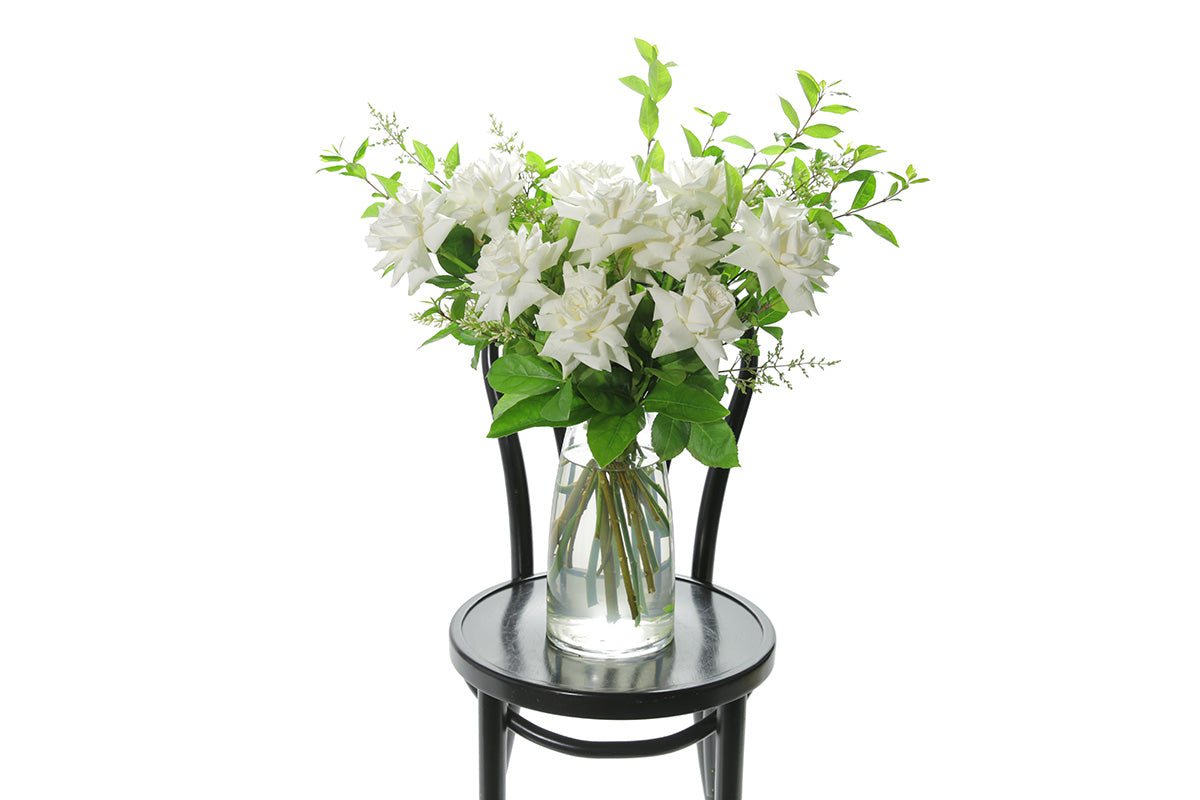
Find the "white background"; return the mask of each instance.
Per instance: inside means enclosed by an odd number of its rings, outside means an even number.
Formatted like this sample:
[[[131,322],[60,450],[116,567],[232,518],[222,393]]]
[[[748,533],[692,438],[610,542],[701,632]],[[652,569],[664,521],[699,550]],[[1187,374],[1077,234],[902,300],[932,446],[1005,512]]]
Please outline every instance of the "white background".
[[[642,36],[679,64],[661,127],[670,155],[685,152],[678,124],[697,125],[692,105],[734,112],[726,131],[764,141],[782,122],[775,95],[802,98],[793,69],[843,81],[860,113],[841,119],[854,140],[888,148],[877,164],[930,176],[905,203],[878,213],[902,241],[898,250],[865,232],[834,247],[839,271],[817,317],[788,320],[790,345],[843,363],[753,401],[715,576],[768,611],[780,635],[776,670],[750,702],[746,797],[826,800],[1200,797],[1200,547],[1197,543],[1196,249],[1191,25],[1162,2],[871,3],[386,3],[27,3],[4,12],[0,265],[0,796],[9,800],[473,797],[475,706],[447,659],[446,624],[459,602],[508,574],[503,503],[480,380],[449,341],[418,351],[417,300],[377,278],[359,214],[370,198],[350,179],[315,174],[318,152],[343,137],[354,148],[369,129],[368,102],[394,112],[441,155],[457,140],[466,161],[486,153],[490,112],[543,157],[621,161],[642,148],[635,97],[616,78],[645,70],[631,40]],[[519,743],[509,780],[511,798],[699,797],[692,751],[652,761],[584,762]],[[544,528],[553,455],[548,432],[528,436],[536,530]],[[680,468],[674,481],[685,549],[699,470]],[[666,732],[655,726],[596,732],[629,738]]]

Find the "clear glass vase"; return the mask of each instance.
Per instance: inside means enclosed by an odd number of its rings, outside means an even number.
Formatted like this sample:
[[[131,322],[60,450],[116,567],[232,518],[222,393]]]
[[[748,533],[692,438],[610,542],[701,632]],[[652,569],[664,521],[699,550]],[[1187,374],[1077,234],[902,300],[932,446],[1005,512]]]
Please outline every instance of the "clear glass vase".
[[[547,575],[547,635],[552,644],[572,654],[594,658],[628,658],[652,653],[668,645],[673,635],[675,578],[670,499],[666,467],[651,447],[649,423],[627,451],[604,468],[599,468],[587,444],[587,422],[568,429],[564,438],[551,513]]]

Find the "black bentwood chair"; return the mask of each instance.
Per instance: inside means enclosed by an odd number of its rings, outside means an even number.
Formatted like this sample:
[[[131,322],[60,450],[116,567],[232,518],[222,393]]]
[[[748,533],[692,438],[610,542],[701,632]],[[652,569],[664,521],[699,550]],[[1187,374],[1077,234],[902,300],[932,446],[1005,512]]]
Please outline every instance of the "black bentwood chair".
[[[624,661],[587,660],[561,652],[546,641],[545,574],[533,575],[531,521],[526,472],[517,434],[499,439],[508,499],[513,579],[476,595],[456,612],[450,627],[451,661],[478,698],[480,800],[503,800],[514,734],[561,753],[594,758],[622,758],[661,755],[697,744],[705,799],[740,800],[747,696],[767,678],[773,666],[775,635],[769,619],[751,602],[712,584],[715,541],[729,470],[710,467],[701,498],[693,555],[693,576],[677,578],[674,641],[655,655]],[[550,731],[520,715],[521,708],[574,717],[629,720],[692,714],[695,723],[676,734],[634,741],[582,741]],[[736,436],[740,433],[751,395],[737,390],[732,398],[729,422]],[[484,376],[498,355],[492,346],[481,359]],[[741,363],[744,376],[757,365],[751,355]],[[499,396],[487,385],[488,399],[493,408]],[[560,448],[564,430],[555,431]]]

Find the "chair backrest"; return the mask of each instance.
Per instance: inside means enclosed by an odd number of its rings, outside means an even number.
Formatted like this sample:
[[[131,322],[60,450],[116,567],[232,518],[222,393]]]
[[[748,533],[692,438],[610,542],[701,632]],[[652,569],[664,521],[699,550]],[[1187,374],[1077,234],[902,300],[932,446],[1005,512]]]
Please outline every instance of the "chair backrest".
[[[506,488],[510,533],[511,573],[514,581],[531,576],[533,572],[533,539],[528,484],[524,460],[518,433],[498,438]],[[730,469],[711,467],[708,471],[699,504],[695,537],[693,546],[692,575],[694,579],[708,583],[712,581],[717,533]],[[740,438],[752,393],[735,386],[727,419],[736,439]],[[496,346],[491,344],[484,352],[481,359],[481,367],[490,408],[494,408],[500,396],[486,381],[487,373],[499,355]],[[757,356],[746,353],[740,361],[739,380],[750,380],[757,365]],[[560,451],[566,429],[555,428],[555,440]],[[751,330],[745,338],[754,336]]]

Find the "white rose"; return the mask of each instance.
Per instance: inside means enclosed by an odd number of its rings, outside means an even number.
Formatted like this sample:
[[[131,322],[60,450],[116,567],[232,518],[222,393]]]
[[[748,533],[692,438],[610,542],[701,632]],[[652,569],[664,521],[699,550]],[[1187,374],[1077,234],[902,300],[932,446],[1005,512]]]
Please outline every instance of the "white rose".
[[[742,231],[728,234],[725,239],[740,248],[724,258],[726,262],[751,270],[757,275],[764,292],[772,288],[777,288],[791,311],[816,312],[811,285],[827,287],[823,277],[832,275],[838,268],[825,260],[830,242],[821,230],[807,221],[806,210],[790,204],[781,198],[773,197],[764,200],[760,219],[743,203],[739,208],[736,220]]]
[[[682,294],[665,290],[657,286],[650,286],[648,290],[654,300],[654,318],[663,322],[657,342],[651,355],[655,358],[692,348],[713,375],[717,376],[720,361],[725,355],[724,344],[742,337],[745,327],[737,315],[736,300],[719,278],[692,272],[687,276]]]
[[[727,193],[724,167],[711,158],[691,158],[665,163],[666,172],[652,171],[651,180],[673,204],[677,211],[688,214],[698,211],[708,220],[714,219],[726,201]]]
[[[510,319],[514,319],[531,306],[554,294],[540,282],[540,274],[557,262],[566,246],[566,240],[543,244],[541,230],[535,228],[532,233],[505,231],[501,237],[489,241],[482,249],[476,272],[467,275],[485,304],[480,320],[486,321],[500,321],[506,308]]]
[[[634,308],[629,296],[629,277],[606,289],[606,273],[602,267],[576,268],[567,262],[564,266],[564,293],[543,303],[537,316],[539,329],[551,332],[541,351],[542,356],[554,359],[562,365],[564,378],[581,363],[598,370],[610,371],[613,361],[629,369],[625,336]]]
[[[367,244],[377,250],[386,251],[386,256],[375,266],[376,271],[392,267],[392,286],[396,285],[404,274],[409,274],[409,295],[413,294],[422,283],[435,275],[437,271],[431,252],[440,248],[446,237],[455,225],[455,220],[441,213],[445,198],[425,186],[419,193],[400,187],[396,199],[385,204],[372,224],[366,240]]]
[[[651,187],[642,182],[620,177],[596,180],[586,194],[575,194],[566,199],[556,199],[553,206],[561,217],[576,220],[580,223],[574,239],[573,251],[587,254],[591,267],[613,253],[648,240],[665,237],[661,227],[661,219],[666,213],[666,205],[659,205]]]
[[[684,280],[691,272],[705,272],[732,247],[731,243],[717,239],[716,232],[707,224],[689,215],[681,218],[677,216],[665,218],[662,225],[665,238],[645,241],[634,250],[635,279],[649,282],[644,274],[646,270],[664,271],[678,280]]]
[[[554,197],[565,200],[573,195],[584,195],[589,192],[596,181],[615,177],[621,174],[622,170],[619,166],[609,163],[576,162],[559,168],[543,184],[546,191]]]
[[[523,164],[516,156],[493,153],[487,159],[474,162],[456,169],[445,192],[447,212],[470,229],[478,241],[485,235],[493,239],[499,238],[508,229],[514,200],[526,191],[522,176]]]

